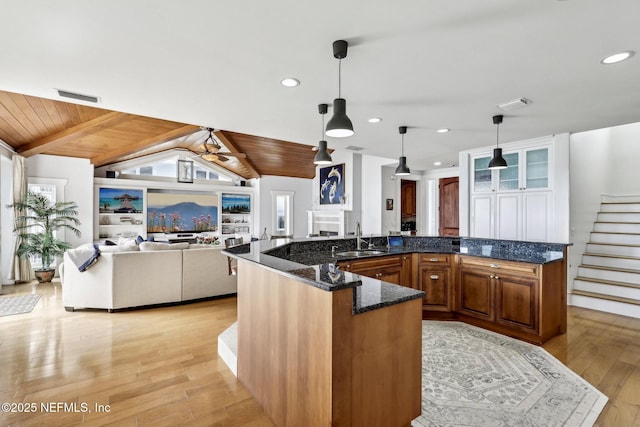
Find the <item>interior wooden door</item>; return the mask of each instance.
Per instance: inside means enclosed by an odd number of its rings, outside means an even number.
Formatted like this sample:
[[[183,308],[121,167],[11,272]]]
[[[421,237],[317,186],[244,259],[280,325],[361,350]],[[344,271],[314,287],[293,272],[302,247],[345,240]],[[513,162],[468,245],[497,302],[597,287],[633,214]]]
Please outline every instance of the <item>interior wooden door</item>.
[[[439,234],[442,236],[459,236],[459,177],[440,178],[439,187],[440,213],[439,224]]]

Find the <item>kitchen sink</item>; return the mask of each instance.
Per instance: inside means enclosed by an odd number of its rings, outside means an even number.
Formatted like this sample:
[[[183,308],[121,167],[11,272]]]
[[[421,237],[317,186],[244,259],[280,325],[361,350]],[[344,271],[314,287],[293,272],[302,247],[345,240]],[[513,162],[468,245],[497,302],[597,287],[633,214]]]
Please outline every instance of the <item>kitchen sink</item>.
[[[337,251],[336,256],[348,257],[361,257],[366,256],[386,254],[387,252],[388,251],[378,250],[354,250],[352,251],[348,251],[338,252]]]

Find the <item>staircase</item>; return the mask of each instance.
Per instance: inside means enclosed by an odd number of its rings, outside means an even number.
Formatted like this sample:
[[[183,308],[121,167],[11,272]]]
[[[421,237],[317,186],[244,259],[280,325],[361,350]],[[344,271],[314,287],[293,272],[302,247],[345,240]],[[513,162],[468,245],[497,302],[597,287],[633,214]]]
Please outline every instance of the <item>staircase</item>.
[[[574,279],[570,299],[572,305],[633,317],[640,318],[640,196],[603,196],[600,209],[578,271],[578,275]]]

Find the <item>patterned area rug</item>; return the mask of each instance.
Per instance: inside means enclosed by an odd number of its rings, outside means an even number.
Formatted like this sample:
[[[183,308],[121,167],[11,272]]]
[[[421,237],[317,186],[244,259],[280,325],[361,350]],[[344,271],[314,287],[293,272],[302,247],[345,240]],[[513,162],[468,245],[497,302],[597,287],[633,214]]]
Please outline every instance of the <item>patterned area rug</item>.
[[[422,415],[412,422],[414,427],[452,426],[592,426],[608,400],[606,396],[561,363],[542,348],[476,327],[457,322],[423,321]]]
[[[0,296],[0,316],[5,316],[26,313],[31,312],[40,299],[40,294],[25,294],[27,295],[9,296]]]

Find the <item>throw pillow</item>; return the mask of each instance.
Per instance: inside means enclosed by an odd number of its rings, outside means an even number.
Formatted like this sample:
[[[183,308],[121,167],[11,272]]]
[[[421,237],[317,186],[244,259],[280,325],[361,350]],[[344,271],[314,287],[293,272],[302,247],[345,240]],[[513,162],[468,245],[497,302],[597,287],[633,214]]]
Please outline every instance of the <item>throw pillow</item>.
[[[105,240],[104,245],[109,246],[116,246],[117,244],[117,243],[110,240]]]
[[[145,241],[143,237],[139,235],[138,235],[136,239],[136,243],[139,244]]]

